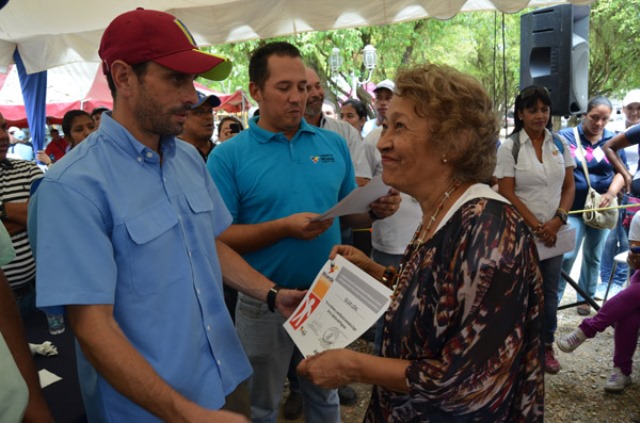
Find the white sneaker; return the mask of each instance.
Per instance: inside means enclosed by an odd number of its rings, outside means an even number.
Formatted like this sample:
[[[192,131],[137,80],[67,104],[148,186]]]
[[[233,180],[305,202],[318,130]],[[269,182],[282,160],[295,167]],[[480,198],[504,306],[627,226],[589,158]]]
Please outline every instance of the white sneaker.
[[[576,348],[582,344],[587,338],[586,336],[579,327],[572,332],[557,339],[556,343],[559,349],[564,352],[569,353],[573,352]]]
[[[594,297],[595,300],[602,301],[604,298],[607,288],[607,284],[602,283],[597,286],[597,288]]]
[[[614,367],[613,371],[608,378],[604,388],[608,392],[622,392],[627,385],[631,384],[632,380],[630,376],[624,375],[618,367]]]

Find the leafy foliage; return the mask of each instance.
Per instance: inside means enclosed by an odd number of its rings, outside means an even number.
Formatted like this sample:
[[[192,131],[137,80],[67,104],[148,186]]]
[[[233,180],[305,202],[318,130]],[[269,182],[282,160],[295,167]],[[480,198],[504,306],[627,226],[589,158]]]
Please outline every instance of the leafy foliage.
[[[256,40],[210,47],[211,51],[230,57],[234,62],[234,71],[228,80],[213,86],[217,90],[229,92],[241,87],[248,88],[248,63],[252,51],[263,43],[283,39],[299,47],[307,64],[316,68],[321,79],[326,81],[326,96],[332,100],[348,97],[350,92],[351,71],[364,80],[367,76],[362,63],[361,51],[367,43],[376,46],[379,60],[371,78],[374,82],[393,77],[399,67],[428,62],[444,63],[475,76],[482,82],[494,100],[497,110],[504,114],[512,108],[514,99],[519,89],[520,43],[520,14],[531,10],[525,10],[518,14],[510,15],[492,12],[462,13],[447,21],[425,19],[391,25],[299,34],[267,40]],[[640,12],[640,0],[599,0],[592,5],[590,28],[590,94],[600,93],[620,97],[630,88],[640,87],[640,73],[635,65],[640,58],[640,49],[635,41],[640,34],[636,19]],[[329,54],[334,46],[340,49],[343,65],[337,74],[331,74],[328,65]],[[357,96],[369,106],[371,99],[370,94],[359,86]]]

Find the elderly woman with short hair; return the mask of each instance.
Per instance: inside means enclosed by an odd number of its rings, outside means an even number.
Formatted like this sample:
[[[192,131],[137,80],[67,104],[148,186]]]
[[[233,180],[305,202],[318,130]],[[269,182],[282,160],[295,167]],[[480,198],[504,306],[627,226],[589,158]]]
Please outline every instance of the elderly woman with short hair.
[[[353,382],[375,384],[365,422],[487,422],[542,421],[544,391],[542,357],[542,283],[532,234],[516,209],[482,182],[489,180],[495,168],[498,125],[490,99],[478,81],[447,66],[425,65],[400,72],[378,146],[382,156],[384,182],[416,199],[422,208],[424,217],[405,253],[400,269],[393,278],[393,270],[374,263],[365,254],[350,246],[337,246],[331,254],[341,254],[380,281],[389,280],[395,287],[392,303],[386,314],[381,358],[345,349],[328,351],[306,359],[298,367],[299,372],[321,386],[329,388]]]

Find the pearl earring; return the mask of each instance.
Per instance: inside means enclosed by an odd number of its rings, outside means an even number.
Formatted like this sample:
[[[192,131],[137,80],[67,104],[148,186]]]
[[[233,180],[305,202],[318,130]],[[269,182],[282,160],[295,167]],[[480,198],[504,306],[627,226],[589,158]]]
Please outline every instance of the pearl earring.
[[[447,160],[446,155],[443,155],[441,160],[442,162],[442,163],[446,164],[448,162],[448,158]]]

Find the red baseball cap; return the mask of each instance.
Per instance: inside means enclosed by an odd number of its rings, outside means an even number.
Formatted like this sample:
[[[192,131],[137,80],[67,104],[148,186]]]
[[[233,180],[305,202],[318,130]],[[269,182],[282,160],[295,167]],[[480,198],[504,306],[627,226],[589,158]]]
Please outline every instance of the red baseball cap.
[[[179,19],[165,12],[137,8],[136,10],[124,13],[115,18],[106,29],[102,37],[99,50],[99,55],[102,60],[103,72],[109,74],[112,63],[117,60],[121,60],[130,65],[151,61],[176,71],[189,74],[197,74],[204,78],[211,80],[224,80],[229,74],[233,64],[226,58],[207,53],[199,50],[194,39],[186,27]]]

